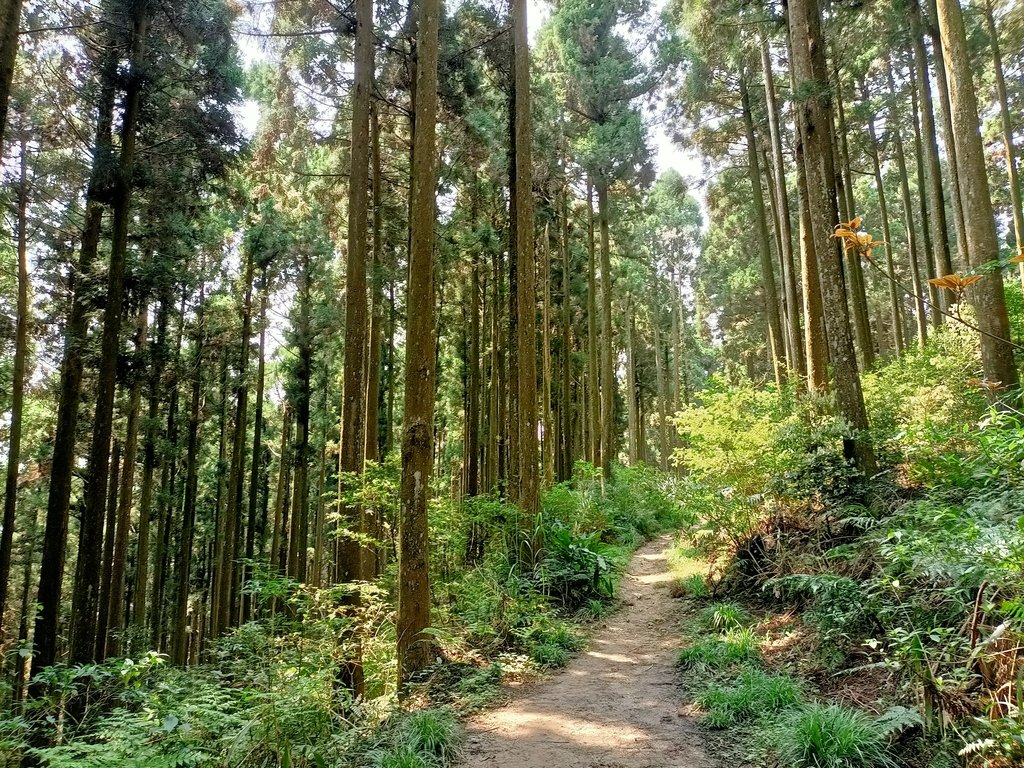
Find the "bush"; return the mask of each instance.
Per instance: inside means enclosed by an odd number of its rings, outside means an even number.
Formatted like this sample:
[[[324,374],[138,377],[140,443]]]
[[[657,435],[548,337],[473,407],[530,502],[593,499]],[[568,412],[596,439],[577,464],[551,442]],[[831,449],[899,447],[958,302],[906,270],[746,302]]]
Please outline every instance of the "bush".
[[[810,704],[796,708],[782,719],[770,733],[770,739],[780,764],[794,768],[895,768],[896,763],[888,754],[888,729],[879,721],[855,710],[837,705]]]
[[[606,556],[607,548],[601,541],[601,531],[585,534],[577,534],[558,521],[544,528],[543,539],[543,556],[535,572],[535,576],[543,589],[557,599],[564,609],[574,609],[592,599],[612,596],[611,564]]]

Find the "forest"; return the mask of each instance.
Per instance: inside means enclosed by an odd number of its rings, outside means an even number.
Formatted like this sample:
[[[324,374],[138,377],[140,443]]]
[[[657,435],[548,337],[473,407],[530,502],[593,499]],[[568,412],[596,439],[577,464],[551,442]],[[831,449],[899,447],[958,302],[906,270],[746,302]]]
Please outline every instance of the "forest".
[[[1001,768],[1024,765],[1024,212],[1018,155],[1024,142],[1024,4],[1006,0],[0,0],[0,463],[6,468],[0,529],[0,764],[49,768],[495,768]]]

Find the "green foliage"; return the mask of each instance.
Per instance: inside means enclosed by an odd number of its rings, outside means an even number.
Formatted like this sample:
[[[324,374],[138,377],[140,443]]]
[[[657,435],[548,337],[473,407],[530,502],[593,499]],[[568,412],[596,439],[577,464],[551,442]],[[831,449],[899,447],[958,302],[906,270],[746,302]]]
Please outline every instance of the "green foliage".
[[[741,628],[750,623],[751,618],[748,612],[741,606],[735,603],[718,602],[705,606],[698,615],[699,622],[705,627],[724,632]]]
[[[810,704],[793,709],[770,731],[769,738],[781,764],[795,768],[888,768],[896,766],[896,762],[888,753],[888,728],[884,723],[852,709],[837,705]]]
[[[535,575],[544,591],[549,592],[565,609],[573,609],[593,599],[612,596],[611,564],[605,555],[606,547],[601,544],[601,531],[583,535],[576,534],[557,521],[544,529],[543,557],[535,570]]]
[[[729,631],[722,636],[703,638],[683,649],[680,653],[678,661],[681,668],[692,670],[717,671],[733,665],[759,660],[759,651],[757,638],[749,628]]]
[[[444,765],[453,763],[458,755],[458,747],[461,731],[454,714],[447,710],[429,709],[411,712],[401,720],[399,725],[395,730],[395,739],[402,745],[423,754],[431,755]]]
[[[693,574],[680,580],[679,584],[679,588],[683,595],[698,599],[707,598],[710,594],[705,577],[699,574]]]
[[[799,684],[789,676],[769,674],[753,667],[745,667],[736,679],[735,683],[725,685],[714,683],[696,697],[696,702],[705,711],[703,722],[713,728],[723,728],[733,726],[744,721],[770,716],[796,704],[800,700],[801,692]]]
[[[807,615],[819,628],[824,639],[833,642],[841,638],[849,638],[867,627],[872,616],[870,602],[862,586],[851,578],[830,573],[814,574],[794,574],[768,580],[764,585],[764,589],[772,591],[775,596],[804,601],[810,606]]]
[[[383,733],[376,736],[374,745],[357,755],[356,764],[372,766],[376,768],[443,768],[454,765],[458,758],[461,729],[453,713],[446,709],[425,709],[402,714],[386,727]]]

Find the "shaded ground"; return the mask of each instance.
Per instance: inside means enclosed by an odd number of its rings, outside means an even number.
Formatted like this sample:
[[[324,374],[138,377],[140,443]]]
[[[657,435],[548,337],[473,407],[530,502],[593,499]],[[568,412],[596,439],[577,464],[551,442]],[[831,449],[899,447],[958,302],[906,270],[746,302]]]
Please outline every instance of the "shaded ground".
[[[717,764],[707,756],[695,722],[683,709],[683,698],[675,683],[675,661],[681,642],[677,624],[679,610],[667,591],[673,577],[664,551],[670,540],[664,537],[638,550],[621,585],[622,607],[597,630],[588,649],[554,677],[515,695],[508,706],[479,715],[467,725],[465,768],[709,768]]]

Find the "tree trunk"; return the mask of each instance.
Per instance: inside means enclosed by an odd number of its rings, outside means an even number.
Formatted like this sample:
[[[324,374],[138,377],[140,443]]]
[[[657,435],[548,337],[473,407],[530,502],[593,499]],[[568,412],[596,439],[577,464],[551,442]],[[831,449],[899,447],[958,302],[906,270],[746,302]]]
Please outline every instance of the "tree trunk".
[[[781,389],[786,379],[786,362],[783,341],[782,321],[779,309],[777,288],[772,260],[756,138],[745,74],[740,75],[740,93],[747,148],[748,174],[751,183],[752,199],[754,210],[756,239],[760,257],[762,288],[767,318],[769,348],[776,385]]]
[[[913,149],[918,197],[918,211],[921,222],[922,248],[924,275],[928,281],[936,277],[935,248],[932,242],[932,232],[929,211],[929,199],[928,186],[925,168],[925,154],[923,145],[915,68],[911,65],[908,69],[914,144]],[[939,289],[929,282],[927,286],[931,321],[936,329],[941,325],[942,317],[940,311]]]
[[[2,526],[0,537],[0,641],[4,640],[3,619],[6,613],[12,559],[13,539],[18,497],[24,400],[24,386],[29,357],[28,340],[28,328],[30,320],[29,291],[29,278],[27,250],[28,167],[27,160],[28,142],[26,133],[22,132],[20,144],[20,175],[17,199],[16,237],[17,245],[17,289],[15,345],[12,376],[11,409]],[[3,69],[5,49],[0,47],[0,89],[5,85],[3,78],[8,73]],[[0,92],[0,109],[5,108],[7,100],[5,92]],[[0,140],[3,134],[3,113],[0,111]],[[20,0],[7,6],[15,5],[20,13]],[[0,46],[6,43],[6,37],[0,37]],[[0,26],[0,35],[8,31]],[[11,19],[4,19],[5,24],[11,24]]]
[[[92,653],[97,660],[102,660],[105,649],[106,632],[109,619],[108,612],[117,515],[119,484],[119,475],[121,466],[122,446],[120,439],[115,437],[110,459],[112,465],[108,480],[109,484],[105,498],[105,518],[101,539],[103,545],[97,601],[96,636],[94,638],[96,645]]]
[[[4,0],[0,5],[0,147],[6,130],[8,108],[18,49],[19,32],[23,0]]]
[[[383,194],[379,123],[377,101],[371,99],[370,116],[372,188],[372,238],[373,248],[371,282],[371,300],[369,342],[366,377],[364,458],[366,462],[379,462],[381,458],[380,423],[383,413],[381,393],[381,368],[384,316],[383,278],[384,274],[383,205]],[[373,541],[362,553],[367,560],[363,569],[369,579],[380,575],[382,566],[380,540],[382,532],[381,513],[379,509],[365,509],[364,514],[364,528]]]
[[[271,544],[270,561],[271,573],[275,575],[283,575],[286,567],[287,537],[287,502],[289,486],[289,476],[291,465],[290,454],[290,434],[292,418],[289,405],[285,402],[282,414],[281,438],[278,473],[274,510],[274,518]]]
[[[904,225],[906,234],[908,254],[914,298],[918,343],[922,349],[927,342],[928,324],[924,300],[925,290],[920,270],[919,251],[913,209],[913,199],[910,191],[904,145],[899,124],[900,119],[894,112],[894,108],[890,106],[888,125],[894,146],[903,207]],[[886,74],[890,94],[894,99],[897,94],[891,72],[891,62],[887,61]]]
[[[257,514],[259,503],[259,490],[263,445],[265,370],[268,288],[267,268],[263,267],[259,288],[260,304],[260,328],[256,380],[253,442],[249,481],[245,553],[246,562],[252,563],[255,554]],[[241,621],[245,623],[252,618],[252,596],[246,592],[243,597]],[[251,577],[251,566],[246,566],[243,582]]]
[[[416,47],[416,70],[410,203],[410,244],[407,298],[408,318],[406,353],[399,530],[399,582],[397,632],[398,686],[403,689],[413,675],[431,662],[433,657],[432,641],[423,632],[430,624],[429,548],[427,505],[433,454],[433,424],[435,397],[435,362],[433,252],[434,238],[436,173],[435,161],[437,104],[439,0],[420,0]]]
[[[94,489],[106,487],[110,469],[109,463],[117,364],[125,290],[129,222],[135,159],[136,129],[141,108],[146,31],[150,9],[148,0],[141,0],[132,7],[132,27],[128,72],[124,93],[119,162],[113,186],[111,249],[107,275],[106,304],[103,317],[100,359],[97,376],[97,400],[93,422],[88,468],[90,488]],[[96,567],[98,554],[102,547],[103,498],[94,491],[85,495],[72,604],[72,626],[69,660],[73,665],[93,661],[98,647],[98,613],[104,608],[99,604],[100,569]]]
[[[662,472],[668,472],[669,466],[669,447],[665,384],[663,346],[662,348],[660,325],[657,309],[653,307],[651,311],[654,336],[654,349],[657,395],[657,404],[659,424],[658,430],[659,444],[659,462]]]
[[[886,194],[882,176],[874,118],[869,116],[867,123],[868,135],[870,143],[869,153],[872,159],[876,190],[878,198],[886,257],[886,267],[888,274],[888,291],[895,355],[900,358],[905,352],[905,338],[900,298],[892,246],[892,241]]]
[[[241,526],[241,510],[245,477],[249,383],[247,375],[252,331],[252,296],[254,277],[254,258],[250,253],[245,260],[244,273],[244,296],[241,311],[241,333],[235,390],[235,409],[227,500],[222,538],[217,541],[217,565],[215,586],[219,611],[211,628],[211,636],[215,637],[236,624],[238,613],[236,609],[239,577],[238,560],[238,543]]]
[[[874,343],[871,335],[870,320],[865,279],[860,255],[852,250],[847,256],[847,269],[853,312],[854,328],[864,370],[870,369],[875,363]],[[839,155],[838,160],[842,166],[842,175],[845,180],[844,189],[846,200],[846,221],[858,216],[853,194],[853,182],[847,137],[848,129],[845,114],[843,94],[839,73],[837,71],[836,79],[839,92],[837,107]]]
[[[950,86],[948,78],[947,65],[942,54],[943,43],[939,32],[936,0],[926,0],[930,17],[928,29],[932,44],[935,81],[943,126],[944,146],[948,168],[955,169],[959,168],[957,156],[958,151],[950,99]],[[969,269],[971,263],[969,254],[964,211],[958,173],[954,169],[949,175],[950,190],[958,252],[958,268],[964,270]]]
[[[143,454],[143,473],[140,491],[139,514],[139,523],[136,536],[137,540],[136,569],[134,577],[132,624],[139,629],[146,627],[148,612],[149,564],[152,492],[155,471],[158,461],[157,446],[159,411],[166,352],[166,340],[170,298],[165,294],[161,300],[157,318],[157,328],[155,345],[152,354],[152,368],[149,379],[148,410],[146,422]]]
[[[148,303],[142,300],[138,318],[135,345],[135,369],[130,390],[128,418],[125,436],[125,448],[118,503],[116,529],[108,599],[106,635],[99,636],[99,642],[105,645],[100,651],[101,657],[111,657],[120,653],[120,631],[124,627],[126,575],[133,500],[141,400],[142,375],[148,332]]]
[[[925,25],[921,11],[920,0],[908,0],[911,26],[910,38],[914,61],[914,69],[916,76],[926,181],[931,239],[933,250],[930,257],[936,275],[941,277],[952,273],[942,175],[935,124],[931,82],[928,65],[928,56],[924,41]],[[943,294],[939,293],[936,297],[944,309],[947,303]]]
[[[196,328],[193,340],[192,382],[186,449],[185,486],[179,547],[177,555],[177,576],[171,656],[175,664],[184,665],[188,660],[188,603],[191,581],[191,563],[193,550],[197,495],[200,429],[202,412],[204,345],[205,286],[201,286],[200,290]]]
[[[967,251],[971,267],[976,270],[998,258],[999,250],[993,209],[988,184],[983,144],[979,128],[979,113],[962,11],[957,0],[937,0],[938,18],[942,40],[942,51],[949,77],[950,104],[956,150],[956,166],[965,218],[973,223],[967,232]],[[994,269],[967,291],[976,310],[978,327],[982,331],[981,344],[983,369],[987,380],[1016,391],[1018,384],[1018,377],[1010,335],[1001,269]]]
[[[561,449],[562,453],[561,468],[558,478],[559,482],[566,482],[572,477],[574,458],[573,452],[571,391],[572,379],[571,331],[572,308],[571,303],[571,279],[568,234],[568,203],[569,191],[567,183],[562,191],[560,225],[561,281],[561,346],[560,350],[561,378],[560,392],[561,436]]]
[[[863,473],[870,474],[877,468],[874,454],[866,434],[868,425],[846,302],[841,263],[842,247],[832,236],[838,215],[835,193],[832,140],[833,124],[827,86],[827,71],[824,58],[824,43],[820,28],[820,13],[816,0],[789,0],[788,19],[793,58],[794,79],[798,86],[797,92],[808,94],[797,109],[797,122],[801,135],[807,182],[809,233],[818,263],[825,324],[838,409],[852,431],[844,440],[844,453]]]
[[[807,383],[810,392],[825,392],[828,388],[828,354],[822,317],[823,311],[817,260],[810,221],[806,175],[803,160],[802,141],[798,139],[796,151],[798,177],[799,231],[801,247],[802,298],[803,302],[805,356],[807,367]]]
[[[369,341],[367,330],[367,282],[370,156],[370,93],[374,76],[373,0],[356,0],[356,38],[351,133],[351,171],[349,187],[344,350],[344,376],[339,471],[348,477],[341,477],[342,481],[362,475],[365,455],[365,421],[369,413],[366,409],[366,354]],[[362,512],[357,506],[346,504],[340,508],[343,523],[357,538],[343,537],[339,542],[336,570],[338,581],[344,583],[363,580],[371,576],[365,572],[363,561],[369,559],[358,538],[363,531]],[[361,670],[352,681],[354,695],[362,694]]]
[[[625,354],[625,402],[627,418],[627,458],[630,466],[635,466],[639,460],[639,444],[638,409],[636,394],[636,386],[634,348],[634,330],[633,326],[634,308],[632,304],[632,296],[627,299],[625,323],[622,331]]]
[[[481,393],[480,358],[480,255],[479,248],[474,248],[471,258],[469,310],[468,389],[468,401],[466,435],[467,450],[466,495],[471,498],[479,495],[480,408]],[[477,193],[474,182],[474,201]]]
[[[609,234],[609,207],[607,182],[603,179],[599,179],[597,185],[600,238],[601,291],[602,298],[601,359],[601,466],[605,481],[611,478],[613,459],[616,453],[616,436],[614,406],[614,392],[616,387],[613,356],[612,283]]]
[[[550,487],[554,480],[554,468],[556,435],[553,421],[552,404],[552,353],[550,328],[552,315],[551,308],[551,242],[549,226],[545,224],[543,236],[543,249],[541,277],[543,281],[543,295],[541,356],[542,364],[542,389],[541,394],[542,404],[541,415],[543,427],[542,459],[544,488]]]
[[[762,36],[761,57],[773,161],[772,169],[777,199],[776,206],[782,251],[780,255],[783,268],[782,278],[784,284],[788,345],[793,352],[794,368],[801,377],[807,375],[807,365],[804,349],[801,343],[800,314],[800,301],[794,260],[793,239],[789,201],[786,182],[778,104],[767,36]]]
[[[112,151],[112,125],[115,102],[114,81],[117,63],[111,47],[107,49],[100,70],[100,99],[93,155],[94,159],[85,202],[85,220],[77,269],[72,268],[68,281],[71,288],[72,303],[65,331],[65,347],[61,370],[57,418],[54,432],[50,479],[33,638],[35,653],[33,657],[31,678],[56,661],[57,637],[67,544],[69,509],[73,472],[76,462],[75,448],[89,312],[91,304],[89,287],[85,283],[90,280],[97,255],[104,208],[100,199],[109,192],[108,168],[105,160]],[[30,683],[30,694],[33,698],[45,692],[45,685]]]
[[[514,121],[512,159],[515,169],[515,210],[513,225],[516,248],[516,282],[518,410],[519,454],[518,503],[523,516],[524,530],[531,530],[533,518],[539,508],[539,497],[537,384],[536,273],[532,171],[532,147],[529,43],[527,37],[527,0],[512,0]]]
[[[1016,255],[1024,255],[1024,211],[1016,161],[1016,155],[1013,138],[1014,128],[1008,102],[1008,98],[998,32],[993,12],[991,0],[984,0],[984,14],[989,34],[997,99],[999,103],[1002,133],[1014,230],[1014,240],[1016,248]],[[1024,262],[1018,265],[1020,282],[1024,285]]]
[[[178,378],[184,329],[186,291],[183,291],[179,314],[179,323],[169,400],[166,433],[166,438],[170,457],[161,474],[161,488],[156,543],[154,554],[154,574],[151,603],[153,616],[151,641],[152,647],[163,649],[162,632],[166,614],[165,591],[169,569],[169,558],[170,520],[174,506],[173,500],[177,498],[177,477],[179,440],[177,418],[179,395]],[[201,289],[200,298],[205,296]],[[197,307],[202,308],[201,301]]]
[[[591,179],[587,177],[586,197],[588,240],[587,333],[588,362],[587,367],[587,391],[589,398],[587,409],[590,436],[589,459],[594,466],[603,466],[601,451],[603,436],[601,425],[601,405],[599,381],[600,361],[598,342],[597,277],[593,206],[593,185]]]

